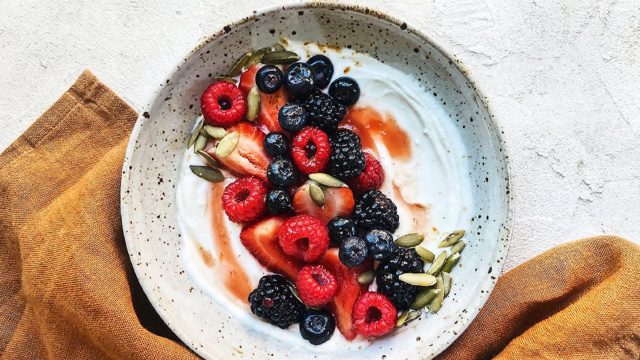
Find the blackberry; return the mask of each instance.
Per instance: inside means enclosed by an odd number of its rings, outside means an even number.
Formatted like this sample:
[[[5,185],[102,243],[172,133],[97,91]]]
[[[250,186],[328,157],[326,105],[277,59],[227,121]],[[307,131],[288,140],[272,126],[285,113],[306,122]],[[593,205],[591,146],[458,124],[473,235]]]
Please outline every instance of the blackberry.
[[[339,129],[334,135],[330,137],[331,149],[331,155],[329,161],[328,172],[332,175],[342,179],[356,177],[364,170],[366,165],[364,153],[361,147],[360,139],[356,133],[346,129]]]
[[[328,95],[315,88],[302,104],[305,108],[309,116],[310,123],[320,128],[328,133],[332,133],[336,131],[339,122],[343,119],[346,114],[346,108]]]
[[[386,230],[392,233],[399,227],[399,218],[396,205],[387,197],[381,192],[377,190],[371,190],[366,192],[357,199],[352,216],[360,228],[367,229],[381,229]]]
[[[420,273],[424,271],[424,262],[418,255],[413,248],[399,248],[395,255],[386,262],[381,263],[376,272],[376,280],[378,291],[387,296],[394,304],[398,310],[408,309],[421,287],[411,285],[399,280],[399,275],[406,273]]]
[[[284,329],[295,323],[299,322],[301,315],[305,308],[303,304],[298,300],[292,292],[290,287],[293,285],[280,275],[267,275],[260,279],[258,287],[251,292],[248,298],[252,313],[259,317],[264,319],[272,324]]]

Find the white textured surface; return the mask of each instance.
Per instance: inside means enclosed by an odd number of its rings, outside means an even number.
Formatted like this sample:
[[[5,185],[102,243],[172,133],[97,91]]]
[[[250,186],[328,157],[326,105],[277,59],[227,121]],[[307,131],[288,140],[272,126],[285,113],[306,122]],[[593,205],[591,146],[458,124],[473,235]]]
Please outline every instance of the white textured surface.
[[[506,270],[557,244],[580,237],[611,232],[640,242],[640,11],[635,0],[617,1],[542,1],[412,0],[408,1],[376,0],[352,2],[382,10],[419,28],[463,62],[489,100],[498,120],[503,126],[512,166],[515,224]],[[0,2],[0,90],[0,149],[4,149],[65,91],[83,69],[88,68],[139,111],[150,93],[188,51],[210,33],[258,8],[285,1],[235,1],[232,9],[223,1],[76,1],[72,4],[61,1],[13,1]]]

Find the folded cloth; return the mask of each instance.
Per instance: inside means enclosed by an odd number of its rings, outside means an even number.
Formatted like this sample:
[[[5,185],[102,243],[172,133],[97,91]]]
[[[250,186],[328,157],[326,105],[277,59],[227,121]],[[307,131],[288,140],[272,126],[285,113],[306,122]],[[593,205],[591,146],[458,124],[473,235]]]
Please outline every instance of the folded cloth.
[[[153,310],[135,278],[125,248],[119,213],[120,171],[129,134],[137,116],[135,112],[89,72],[84,72],[72,87],[0,156],[0,354],[3,359],[85,359],[112,358],[135,359],[197,359],[169,330]],[[603,236],[563,245],[527,262],[501,278],[486,305],[467,331],[442,355],[440,359],[531,358],[558,359],[640,359],[640,277],[636,271],[640,268],[640,247],[621,238]]]

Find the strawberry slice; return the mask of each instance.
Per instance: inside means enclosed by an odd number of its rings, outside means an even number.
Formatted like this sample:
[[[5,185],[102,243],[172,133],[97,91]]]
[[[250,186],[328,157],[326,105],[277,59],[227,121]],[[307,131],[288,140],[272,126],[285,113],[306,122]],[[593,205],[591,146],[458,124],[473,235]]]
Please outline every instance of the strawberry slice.
[[[277,234],[285,219],[280,217],[269,217],[251,225],[244,226],[240,234],[240,239],[242,243],[253,256],[263,265],[272,272],[282,274],[292,280],[295,280],[298,272],[304,264],[293,258],[285,254],[281,249],[278,243]]]
[[[314,203],[309,194],[308,183],[301,186],[294,195],[292,203],[293,208],[296,213],[307,214],[320,219],[325,222],[327,222],[336,216],[350,216],[353,210],[355,203],[352,191],[348,187],[334,188],[326,188],[324,192],[325,196],[325,203],[323,207],[320,207]]]
[[[256,85],[255,80],[256,74],[261,65],[255,64],[251,66],[241,74],[239,83],[238,87],[246,96],[252,88]]]
[[[343,336],[350,341],[354,339],[357,335],[352,321],[352,313],[354,305],[361,292],[366,291],[367,287],[359,284],[357,280],[358,276],[364,272],[372,269],[372,264],[369,259],[363,264],[355,268],[349,268],[341,263],[338,256],[338,249],[332,248],[327,251],[321,260],[321,264],[330,272],[335,276],[338,284],[338,290],[334,298],[327,306],[334,315],[336,321],[336,325]]]
[[[260,92],[260,112],[257,119],[258,123],[265,126],[270,132],[281,132],[282,130],[278,121],[278,113],[281,107],[288,101],[286,92],[283,85],[279,90],[271,94],[268,94]],[[255,81],[256,73],[261,66],[260,64],[256,64],[249,67],[246,71],[241,74],[240,78],[239,87],[244,94],[247,95],[251,89],[256,85]]]
[[[236,132],[240,134],[239,140],[234,150],[228,156],[215,158],[227,169],[238,175],[254,175],[267,183],[266,170],[271,160],[264,149],[264,144],[265,134],[256,127],[246,122],[241,122],[227,129],[227,133]],[[210,147],[206,150],[210,155],[215,157],[215,148]]]

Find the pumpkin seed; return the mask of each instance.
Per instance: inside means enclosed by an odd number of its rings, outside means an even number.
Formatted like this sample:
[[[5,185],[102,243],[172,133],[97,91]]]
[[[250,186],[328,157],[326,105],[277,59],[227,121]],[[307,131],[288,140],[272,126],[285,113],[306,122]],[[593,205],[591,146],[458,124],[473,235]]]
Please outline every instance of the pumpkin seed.
[[[358,276],[357,280],[359,284],[364,285],[368,285],[372,283],[374,279],[375,275],[375,272],[371,270],[364,272]]]
[[[239,140],[240,136],[239,132],[231,132],[224,136],[217,145],[216,150],[216,156],[220,158],[228,156],[235,148]]]
[[[402,312],[401,313],[396,322],[396,327],[401,327],[406,321],[410,311],[406,310]]]
[[[217,169],[204,166],[191,165],[190,168],[193,173],[197,176],[211,182],[220,182],[224,180],[224,176],[221,171]]]
[[[289,64],[300,60],[300,56],[294,52],[286,50],[281,50],[279,51],[274,51],[269,53],[262,56],[262,62],[266,64]]]
[[[227,82],[232,84],[236,84],[237,82],[237,80],[233,78],[229,77],[225,77],[221,76],[222,77],[215,77],[214,79],[217,81],[222,81]]]
[[[413,302],[410,307],[415,310],[421,309],[428,305],[442,290],[434,288],[426,289],[419,292],[416,296]]]
[[[465,248],[466,244],[466,242],[462,241],[460,241],[454,245],[451,249],[452,254],[455,253],[461,253],[464,248]]]
[[[247,109],[246,118],[250,121],[254,121],[257,117],[260,110],[260,96],[258,88],[254,86],[252,87],[247,96]]]
[[[275,43],[273,46],[274,50],[277,51],[282,51],[286,50],[284,46],[279,43]]]
[[[316,183],[312,181],[309,184],[308,190],[311,198],[316,205],[320,207],[324,206],[325,202],[325,196],[324,192],[320,186]]]
[[[446,251],[442,251],[433,262],[430,268],[428,269],[427,274],[436,275],[440,270],[443,266],[447,257],[447,255]]]
[[[196,118],[197,124],[193,132],[192,132],[188,141],[188,148],[191,148],[194,144],[198,136],[200,131],[202,128],[204,123],[202,114],[199,116]]]
[[[443,277],[439,275],[436,279],[436,289],[437,289],[441,290],[431,302],[428,306],[428,310],[432,313],[437,313],[440,309],[442,307],[442,303],[444,299],[444,283],[442,278]]]
[[[453,246],[454,245],[464,236],[465,231],[463,230],[457,230],[449,234],[442,240],[438,246],[440,248]]]
[[[436,282],[435,276],[429,274],[421,273],[402,273],[398,278],[402,281],[411,285],[425,287],[434,285]]]
[[[232,77],[239,75],[242,71],[242,70],[248,62],[251,57],[252,57],[253,53],[250,51],[242,55],[234,64],[229,72],[229,76]]]
[[[209,125],[204,125],[203,130],[211,137],[218,140],[221,140],[226,134],[227,133],[225,129],[220,127],[216,127]]]
[[[272,51],[270,47],[265,47],[255,51],[251,57],[250,57],[245,66],[249,67],[255,64],[261,63],[265,62],[263,60],[263,56],[268,53]]]
[[[419,311],[409,311],[407,318],[405,322],[406,323],[410,322],[411,321],[418,318],[421,314],[423,312]]]
[[[198,151],[204,149],[204,146],[205,148],[207,142],[207,138],[205,136],[199,135],[198,136],[194,145],[194,153],[198,154]]]
[[[448,257],[444,263],[442,267],[442,271],[449,272],[449,274],[458,262],[461,256],[459,253],[454,253],[454,254]]]
[[[415,233],[411,233],[403,236],[395,240],[395,243],[399,246],[408,248],[410,247],[414,247],[420,244],[424,240],[424,236],[423,234]]]
[[[296,299],[302,303],[302,300],[301,300],[297,291],[295,287],[290,285],[288,285],[289,288],[291,292]]]
[[[330,187],[344,187],[345,183],[334,177],[330,175],[323,173],[314,173],[309,175],[309,178],[315,181],[320,184]]]
[[[452,278],[450,274],[450,273],[443,271],[441,273],[443,279],[444,289],[444,297],[447,297],[451,289],[452,283]]]
[[[435,254],[429,250],[421,246],[416,246],[415,249],[416,253],[425,261],[430,263],[434,261],[435,257]]]
[[[218,165],[217,161],[210,155],[205,151],[201,149],[196,152],[203,157],[210,166],[217,167]]]

